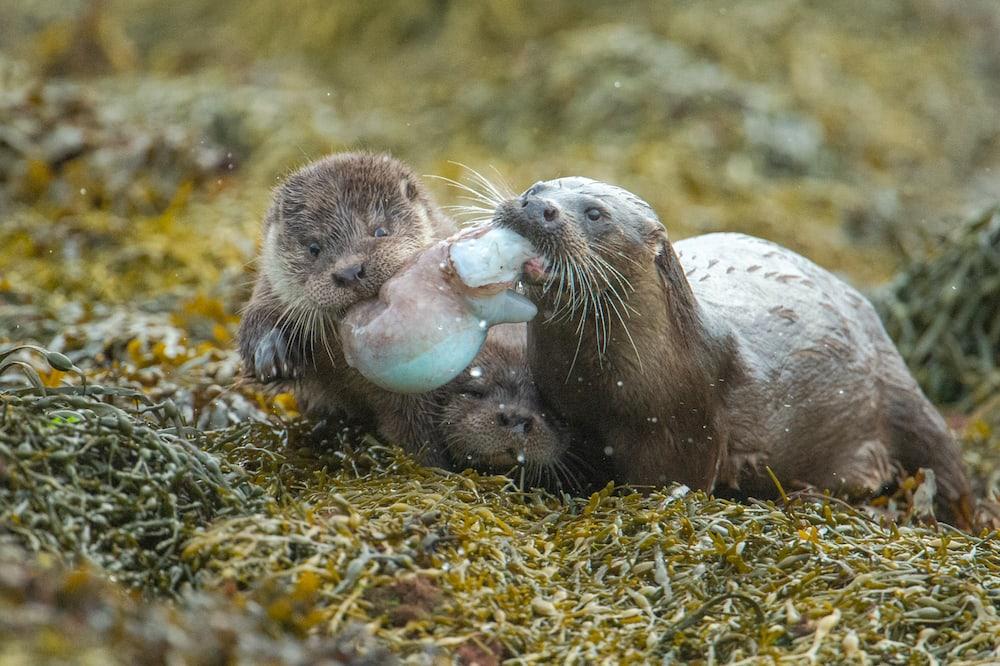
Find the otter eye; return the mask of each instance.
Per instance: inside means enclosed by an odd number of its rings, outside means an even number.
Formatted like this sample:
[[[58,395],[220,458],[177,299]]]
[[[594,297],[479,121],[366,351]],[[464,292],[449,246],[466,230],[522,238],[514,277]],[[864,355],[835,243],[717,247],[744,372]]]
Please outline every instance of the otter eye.
[[[597,208],[588,208],[585,213],[588,219],[592,221],[598,221],[602,215],[601,211]]]
[[[373,235],[374,237],[379,238],[384,237],[389,235],[389,231],[385,227],[379,226],[374,230]]]
[[[313,257],[317,257],[320,253],[321,247],[319,243],[314,241],[309,244],[308,249],[310,253]]]

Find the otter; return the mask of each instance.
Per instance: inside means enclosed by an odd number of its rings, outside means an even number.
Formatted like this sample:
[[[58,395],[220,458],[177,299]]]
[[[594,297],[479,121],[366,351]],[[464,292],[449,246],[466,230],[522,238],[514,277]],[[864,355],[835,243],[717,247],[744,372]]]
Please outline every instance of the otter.
[[[408,166],[387,154],[345,153],[329,156],[297,170],[277,188],[263,223],[263,242],[255,286],[242,317],[237,338],[246,376],[268,387],[292,391],[307,416],[316,421],[347,420],[374,431],[386,439],[400,445],[428,464],[444,464],[443,453],[434,442],[429,397],[398,395],[373,385],[345,363],[335,326],[352,305],[375,297],[385,282],[432,241],[450,236],[457,229],[452,220],[442,213]]]
[[[528,360],[543,399],[574,427],[574,443],[618,482],[658,486],[673,480],[707,492],[769,498],[778,493],[767,469],[787,488],[805,484],[862,499],[892,486],[900,473],[930,467],[937,476],[939,516],[967,528],[974,506],[958,448],[941,416],[921,392],[870,304],[860,293],[804,257],[771,242],[737,233],[714,233],[672,243],[650,204],[624,189],[586,178],[571,177],[537,183],[522,195],[499,203],[492,223],[525,236],[546,259],[545,277],[527,281],[527,294],[539,307],[541,314],[528,324]]]
[[[583,490],[585,474],[571,447],[570,430],[557,414],[545,406],[530,372],[526,351],[526,326],[522,324],[501,324],[491,328],[482,350],[467,370],[439,391],[434,413],[435,426],[454,470],[472,467],[481,472],[510,474],[523,485],[575,492]]]

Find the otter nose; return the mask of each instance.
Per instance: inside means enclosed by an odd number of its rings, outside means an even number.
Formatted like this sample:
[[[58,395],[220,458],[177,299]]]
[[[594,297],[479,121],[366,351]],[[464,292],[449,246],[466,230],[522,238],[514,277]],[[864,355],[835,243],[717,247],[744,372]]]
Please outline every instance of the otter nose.
[[[531,431],[534,424],[534,417],[530,413],[520,410],[504,410],[497,413],[496,418],[496,423],[500,426],[508,429],[517,434],[528,435]]]
[[[530,219],[544,226],[553,226],[560,218],[560,210],[553,202],[538,196],[526,195],[522,197],[521,204],[525,214]]]
[[[365,277],[365,268],[364,264],[356,264],[333,272],[333,280],[338,286],[345,287],[353,285]]]

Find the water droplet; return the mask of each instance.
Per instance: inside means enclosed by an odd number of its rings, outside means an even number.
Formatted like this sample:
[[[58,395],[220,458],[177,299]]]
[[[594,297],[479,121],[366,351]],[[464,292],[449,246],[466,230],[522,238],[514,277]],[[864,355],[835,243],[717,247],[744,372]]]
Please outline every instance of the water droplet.
[[[656,416],[652,417],[651,416],[650,421],[653,423],[657,423],[658,421],[658,417],[654,417]]]
[[[484,371],[479,367],[472,367],[469,371],[469,375],[474,378],[478,378],[482,376]]]
[[[486,320],[480,320],[479,323],[479,328],[484,330],[487,328],[488,324]]]
[[[606,446],[603,451],[606,456],[612,456],[614,452],[614,448],[610,446]]]
[[[87,191],[86,188],[81,188],[79,191],[80,195],[86,195]]]
[[[845,393],[843,389],[839,389],[838,392],[838,394],[843,395]]]
[[[622,380],[618,380],[616,383],[618,387],[623,387],[624,384]]]
[[[617,80],[614,83],[614,87],[617,88],[621,88],[621,82]]]
[[[518,464],[524,464],[526,460],[526,457],[524,452],[519,452],[516,458]]]

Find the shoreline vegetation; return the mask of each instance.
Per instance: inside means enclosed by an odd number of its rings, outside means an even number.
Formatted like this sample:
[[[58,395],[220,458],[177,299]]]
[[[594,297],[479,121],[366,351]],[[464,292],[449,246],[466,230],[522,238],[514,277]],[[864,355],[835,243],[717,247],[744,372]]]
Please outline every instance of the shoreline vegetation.
[[[267,396],[235,383],[238,366],[232,340],[251,279],[259,226],[271,189],[290,169],[330,151],[358,148],[390,150],[422,172],[462,180],[468,165],[515,188],[571,171],[621,184],[649,199],[674,238],[732,229],[772,238],[833,269],[870,294],[917,377],[959,435],[978,498],[998,498],[1000,472],[1000,104],[1000,10],[991,1],[842,2],[668,3],[653,12],[642,4],[487,2],[296,3],[293,8],[252,0],[240,7],[201,1],[0,2],[0,318],[0,663],[373,663],[694,662],[986,663],[1000,659],[1000,536],[984,524],[1000,516],[987,501],[983,531],[968,535],[927,519],[928,480],[907,479],[895,495],[856,507],[819,494],[795,493],[777,502],[734,503],[671,486],[645,495],[614,486],[582,499],[518,488],[510,479],[420,468],[390,444],[353,434],[314,447],[289,395]],[[460,193],[427,178],[441,204],[461,204]]]

